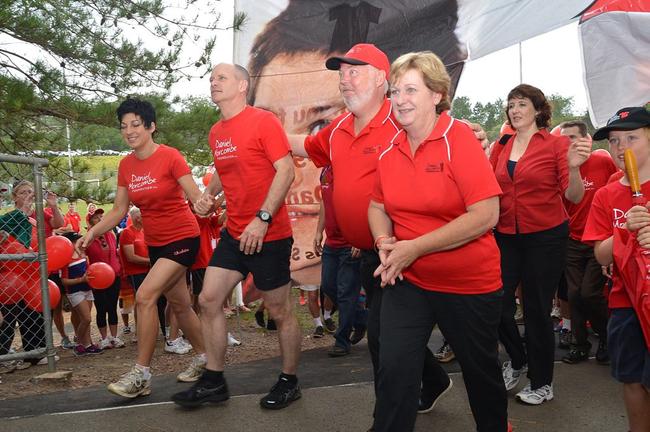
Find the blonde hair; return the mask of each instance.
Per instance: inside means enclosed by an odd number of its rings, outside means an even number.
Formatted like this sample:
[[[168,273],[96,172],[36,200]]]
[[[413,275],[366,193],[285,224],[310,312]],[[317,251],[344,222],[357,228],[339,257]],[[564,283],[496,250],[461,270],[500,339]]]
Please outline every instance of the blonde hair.
[[[13,184],[12,189],[12,195],[14,198],[17,194],[19,189],[24,186],[34,187],[32,182],[25,180],[18,180]]]
[[[449,96],[449,91],[451,84],[451,80],[444,64],[438,56],[431,51],[410,52],[397,58],[391,65],[390,76],[391,83],[394,83],[410,70],[415,70],[420,72],[424,82],[428,89],[436,93],[440,93],[442,97],[436,108],[436,112],[439,114],[451,108]]]

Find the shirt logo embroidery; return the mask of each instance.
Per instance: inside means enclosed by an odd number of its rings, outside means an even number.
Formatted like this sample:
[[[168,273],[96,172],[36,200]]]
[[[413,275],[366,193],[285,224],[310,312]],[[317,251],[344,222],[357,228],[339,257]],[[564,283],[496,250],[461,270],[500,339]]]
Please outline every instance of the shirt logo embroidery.
[[[237,146],[232,144],[231,137],[226,140],[221,141],[217,139],[215,142],[214,157],[221,160],[226,159],[233,158],[237,157]]]
[[[189,249],[185,248],[186,249],[183,249],[176,251],[173,252],[173,255],[176,256],[189,252]]]
[[[626,221],[627,217],[627,213],[622,210],[615,208],[613,210],[613,227],[616,228],[625,228]]]
[[[374,146],[364,147],[362,152],[364,155],[371,154],[375,154],[379,153],[381,146],[379,145]]]
[[[430,173],[437,172],[441,172],[443,171],[444,163],[442,162],[438,162],[440,163],[431,164],[427,164],[425,168],[425,172],[432,172]]]

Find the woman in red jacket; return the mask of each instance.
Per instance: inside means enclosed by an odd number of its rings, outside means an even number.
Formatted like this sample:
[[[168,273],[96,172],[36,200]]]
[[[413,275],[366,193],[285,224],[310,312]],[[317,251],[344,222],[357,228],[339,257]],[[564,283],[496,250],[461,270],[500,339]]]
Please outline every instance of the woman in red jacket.
[[[496,238],[500,249],[504,300],[499,336],[511,359],[503,365],[503,373],[506,389],[510,390],[516,387],[521,377],[527,370],[530,381],[516,396],[521,402],[537,405],[553,398],[552,384],[555,340],[550,316],[553,297],[565,265],[566,244],[568,237],[568,217],[562,201],[563,196],[575,204],[582,199],[584,188],[578,167],[589,157],[590,145],[570,144],[568,138],[551,135],[547,130],[550,124],[551,108],[542,91],[530,85],[520,84],[508,94],[506,115],[515,132],[491,157],[497,180],[503,192],[500,202],[500,215],[496,230]],[[514,317],[516,307],[514,293],[520,281],[522,286],[526,343],[524,348]]]

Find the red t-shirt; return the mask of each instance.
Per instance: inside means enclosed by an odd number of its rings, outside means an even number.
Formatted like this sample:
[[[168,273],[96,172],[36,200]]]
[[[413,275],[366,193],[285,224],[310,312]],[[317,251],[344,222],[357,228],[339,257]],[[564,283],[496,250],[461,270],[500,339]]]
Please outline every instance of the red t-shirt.
[[[115,234],[111,231],[109,231],[93,240],[86,250],[86,254],[91,265],[92,264],[98,262],[103,262],[109,264],[113,269],[118,278],[121,273],[121,266],[117,252],[117,242]]]
[[[54,229],[51,225],[51,221],[53,217],[53,209],[49,207],[44,207],[43,210],[45,226],[45,234],[46,238],[52,236]],[[32,231],[33,238],[35,239],[37,235],[37,229],[35,225]],[[36,212],[34,211],[29,217],[36,221]]]
[[[147,258],[149,257],[148,251],[143,230],[138,230],[131,224],[120,233],[120,254],[125,275],[131,275],[147,273],[151,266],[133,263],[127,260],[123,247],[129,244],[133,246],[135,254],[142,257]]]
[[[384,204],[385,209],[393,224],[394,235],[400,240],[410,240],[431,232],[447,224],[467,211],[467,207],[478,202],[502,194],[494,175],[491,166],[473,132],[466,124],[450,117],[447,112],[442,112],[430,136],[418,147],[413,157],[405,131],[400,133],[379,158],[377,179],[372,197],[374,201]],[[492,292],[501,288],[500,253],[491,230],[487,230],[482,236],[455,249],[427,254],[416,259],[402,274],[406,279],[427,290],[460,294],[478,294]]]
[[[203,269],[207,267],[212,256],[218,237],[220,227],[218,214],[217,214],[207,218],[203,218],[196,215],[195,216],[200,228],[200,247],[194,264],[191,268],[191,270]]]
[[[585,190],[583,198],[577,205],[563,198],[567,212],[569,216],[570,237],[577,241],[581,241],[588,214],[596,191],[607,184],[611,175],[619,171],[607,150],[596,149],[580,167],[580,171]]]
[[[508,174],[507,165],[516,135],[511,137],[500,152],[492,152],[491,162],[495,169],[496,178],[503,192],[500,201],[500,217],[496,228],[500,233],[508,234],[540,232],[557,226],[569,219],[562,199],[567,188],[569,176],[567,154],[570,142],[567,137],[551,135],[546,129],[541,129],[532,136],[525,152],[517,162],[513,178]]]
[[[632,206],[632,198],[629,186],[624,186],[618,181],[609,184],[598,190],[594,197],[583,234],[582,241],[587,242],[603,241],[614,235],[614,229],[625,230],[626,214]],[[613,276],[613,285],[609,297],[609,308],[621,308],[632,307],[632,304],[622,284],[618,269],[614,265]],[[645,196],[650,196],[650,181],[642,184],[642,191]]]
[[[81,218],[78,212],[68,212],[64,217],[64,226],[71,225],[73,231],[78,233],[80,230],[80,226]]]
[[[350,246],[343,236],[338,226],[333,204],[333,193],[334,189],[333,176],[331,166],[327,166],[321,171],[320,181],[322,202],[324,207],[324,228],[326,235],[325,244],[330,247],[335,248],[345,248]]]
[[[354,116],[350,113],[341,115],[317,134],[306,138],[304,144],[307,153],[316,166],[321,167],[331,165],[336,182],[341,186],[334,189],[333,198],[334,213],[344,238],[353,246],[362,249],[373,249],[373,242],[368,223],[367,212],[375,181],[378,157],[382,151],[399,131],[400,127],[392,115],[390,101],[385,100],[380,110],[364,129],[356,137],[354,130]]]
[[[246,227],[256,216],[268,194],[272,182],[277,172],[272,164],[291,153],[287,137],[278,119],[270,112],[246,105],[244,110],[229,120],[222,120],[213,125],[209,134],[209,144],[213,154],[215,167],[221,181],[226,198],[228,217],[226,228],[234,238],[239,238]],[[273,216],[264,240],[271,241],[291,237],[292,233],[286,206],[284,202]]]
[[[141,210],[145,239],[148,246],[162,246],[182,239],[199,237],[199,227],[187,204],[182,187],[178,184],[178,179],[191,173],[186,161],[177,149],[161,144],[154,153],[146,159],[140,161],[133,152],[122,159],[118,169],[118,186],[127,188],[129,200]]]

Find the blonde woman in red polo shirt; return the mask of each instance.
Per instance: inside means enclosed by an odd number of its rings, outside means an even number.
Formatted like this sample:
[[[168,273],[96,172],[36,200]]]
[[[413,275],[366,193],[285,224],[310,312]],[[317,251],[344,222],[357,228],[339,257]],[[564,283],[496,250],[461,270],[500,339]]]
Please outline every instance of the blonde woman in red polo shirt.
[[[116,109],[123,139],[133,152],[121,159],[118,170],[118,184],[113,208],[76,243],[80,249],[85,249],[98,237],[115,227],[127,213],[130,201],[141,209],[145,241],[148,247],[151,269],[138,289],[136,296],[138,351],[136,364],[116,382],[109,384],[108,391],[129,399],[150,394],[151,373],[149,368],[156,344],[157,326],[157,299],[164,294],[178,319],[179,325],[197,353],[188,368],[177,376],[177,380],[187,382],[196,381],[202,372],[205,362],[205,354],[199,319],[191,307],[191,302],[185,281],[185,272],[193,264],[199,248],[199,227],[186,202],[185,195],[193,202],[197,201],[201,194],[192,177],[188,165],[177,149],[153,142],[153,134],[157,128],[155,110],[149,102],[128,98]]]
[[[504,301],[499,336],[511,359],[503,365],[503,375],[507,391],[515,388],[527,369],[530,382],[515,396],[523,403],[538,405],[553,398],[553,368],[555,343],[552,320],[550,316],[553,298],[565,266],[568,235],[568,217],[562,198],[574,203],[580,202],[584,194],[584,187],[579,168],[590,155],[590,145],[583,142],[570,143],[569,138],[551,135],[546,129],[550,124],[551,108],[542,91],[528,84],[520,84],[509,93],[506,113],[510,124],[516,132],[491,159],[497,180],[503,191],[500,203],[500,215],[496,230],[496,237],[501,253],[501,266],[504,294]],[[522,287],[526,336],[525,350],[514,317],[515,307],[514,291],[520,282]]]
[[[472,411],[478,431],[506,431],[508,427],[506,395],[497,356],[498,327],[502,297],[498,249],[490,229],[497,223],[500,190],[481,146],[468,125],[449,116],[449,76],[442,61],[433,53],[427,51],[402,55],[391,65],[391,103],[396,117],[404,129],[393,137],[388,148],[380,154],[375,186],[368,212],[369,223],[381,263],[375,272],[384,288],[381,310],[379,361],[375,431],[413,431],[418,406],[424,350],[434,326],[438,325],[454,351],[461,367]],[[446,392],[453,384],[444,372],[436,375]]]

